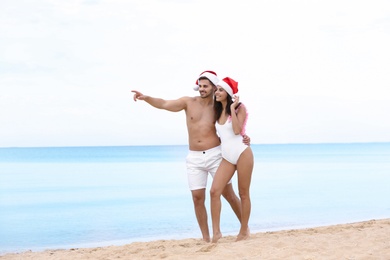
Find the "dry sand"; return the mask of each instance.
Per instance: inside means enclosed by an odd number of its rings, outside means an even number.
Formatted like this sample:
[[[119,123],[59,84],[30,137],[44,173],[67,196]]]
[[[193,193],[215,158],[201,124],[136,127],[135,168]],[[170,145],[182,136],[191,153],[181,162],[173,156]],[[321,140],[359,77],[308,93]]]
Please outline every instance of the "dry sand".
[[[373,220],[357,223],[336,225],[324,227],[270,232],[252,234],[249,240],[235,242],[235,236],[222,237],[217,244],[205,243],[198,239],[168,240],[163,240],[148,242],[136,242],[122,246],[113,246],[93,248],[77,248],[66,250],[49,250],[41,252],[27,252],[0,256],[1,260],[16,259],[109,259],[215,259],[301,259],[346,259],[350,260],[361,259],[379,259],[390,260],[390,219],[383,220]]]

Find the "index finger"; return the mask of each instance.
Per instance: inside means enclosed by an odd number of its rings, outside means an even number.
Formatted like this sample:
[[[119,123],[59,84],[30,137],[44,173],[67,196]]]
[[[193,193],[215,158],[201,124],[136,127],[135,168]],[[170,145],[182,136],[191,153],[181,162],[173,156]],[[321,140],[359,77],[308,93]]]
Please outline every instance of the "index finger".
[[[133,98],[134,101],[137,101],[137,95],[141,94],[140,93],[140,92],[134,90],[130,91],[134,93]]]

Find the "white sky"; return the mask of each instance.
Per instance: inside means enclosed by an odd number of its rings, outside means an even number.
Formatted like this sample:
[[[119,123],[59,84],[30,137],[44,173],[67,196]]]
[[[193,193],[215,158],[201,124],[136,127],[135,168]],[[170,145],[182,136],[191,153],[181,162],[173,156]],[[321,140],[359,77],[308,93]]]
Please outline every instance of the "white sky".
[[[184,112],[174,113],[155,109],[143,102],[134,102],[130,90],[135,89],[149,95],[170,99],[199,94],[192,89],[198,75],[205,70],[215,70],[220,77],[229,76],[238,81],[241,100],[249,108],[248,134],[254,143],[390,142],[390,1],[367,0],[363,1],[347,0],[267,0],[240,1],[220,0],[83,0],[0,0],[0,147],[114,145],[188,144]]]

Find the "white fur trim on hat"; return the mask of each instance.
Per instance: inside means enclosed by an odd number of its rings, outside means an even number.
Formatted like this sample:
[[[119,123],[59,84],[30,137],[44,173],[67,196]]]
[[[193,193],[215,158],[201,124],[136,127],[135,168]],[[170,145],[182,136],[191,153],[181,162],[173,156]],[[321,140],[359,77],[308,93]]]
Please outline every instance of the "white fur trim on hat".
[[[200,90],[199,89],[199,78],[204,77],[205,77],[211,81],[215,86],[217,85],[219,81],[218,77],[214,74],[206,71],[199,75],[198,80],[197,78],[196,84],[193,89],[196,91]]]
[[[221,87],[232,97],[233,97],[233,92],[232,88],[224,81],[222,79],[217,85]]]

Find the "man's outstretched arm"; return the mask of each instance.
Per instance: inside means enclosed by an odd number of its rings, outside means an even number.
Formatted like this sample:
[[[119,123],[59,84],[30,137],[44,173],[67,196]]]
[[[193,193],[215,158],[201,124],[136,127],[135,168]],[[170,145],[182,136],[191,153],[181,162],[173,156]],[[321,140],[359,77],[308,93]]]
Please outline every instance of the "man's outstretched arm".
[[[165,100],[160,98],[156,98],[142,94],[141,92],[135,90],[131,90],[134,94],[133,99],[135,100],[133,101],[142,100],[146,102],[152,106],[159,109],[162,109],[173,112],[177,112],[183,110],[186,106],[186,102],[184,97],[176,100]]]

